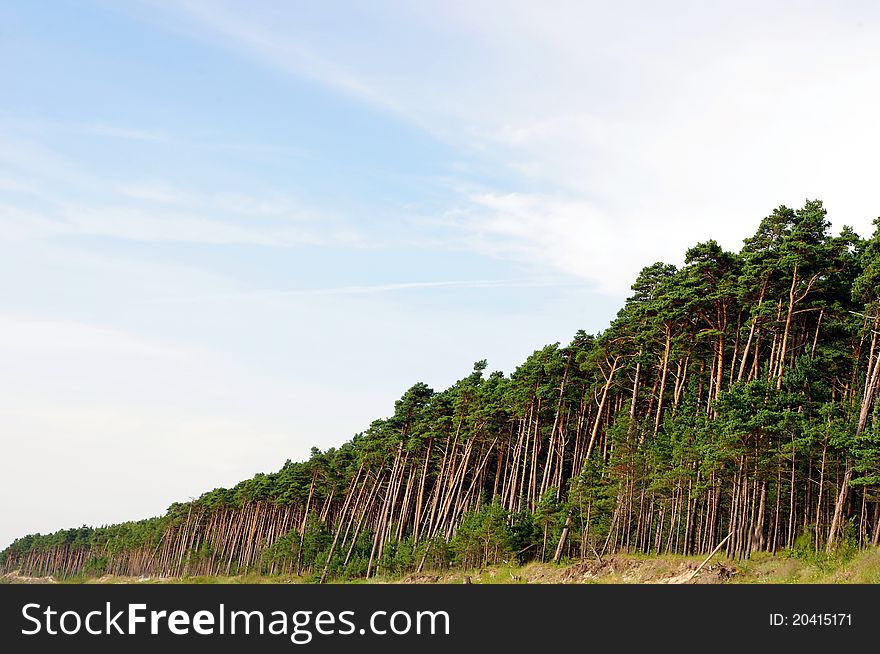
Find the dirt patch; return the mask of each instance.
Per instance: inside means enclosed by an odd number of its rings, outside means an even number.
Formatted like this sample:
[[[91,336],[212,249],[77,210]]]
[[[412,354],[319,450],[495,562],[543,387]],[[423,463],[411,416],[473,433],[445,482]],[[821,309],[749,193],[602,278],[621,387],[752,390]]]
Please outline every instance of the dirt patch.
[[[0,583],[13,584],[53,584],[57,583],[53,576],[37,577],[22,575],[17,570],[0,576]]]
[[[715,584],[728,582],[736,572],[734,568],[723,563],[710,564],[705,566],[696,573],[697,564],[689,564],[683,566],[683,569],[676,574],[656,580],[647,581],[643,583],[670,584]]]
[[[707,565],[697,576],[692,583],[725,583],[731,580],[737,573],[737,569],[731,565],[721,562],[713,564]]]
[[[403,578],[399,583],[408,584],[432,584],[437,583],[440,579],[439,575],[419,574],[410,574]]]
[[[600,559],[590,559],[563,567],[537,564],[526,567],[523,571],[524,580],[529,583],[644,583],[649,580],[671,576],[672,571],[664,561],[634,558],[621,555],[613,555]]]
[[[522,580],[528,583],[626,583],[671,584],[696,583],[703,584],[726,583],[737,573],[736,568],[729,564],[721,562],[707,564],[694,575],[701,561],[677,558],[644,558],[621,555],[613,555],[601,559],[587,560],[562,567],[553,566],[548,564],[534,564],[522,569]]]
[[[558,583],[579,583],[595,581],[602,579],[610,580],[618,578],[627,582],[633,575],[634,569],[638,567],[639,562],[625,557],[617,556],[612,556],[601,559],[589,560],[580,562],[561,569],[561,574]]]

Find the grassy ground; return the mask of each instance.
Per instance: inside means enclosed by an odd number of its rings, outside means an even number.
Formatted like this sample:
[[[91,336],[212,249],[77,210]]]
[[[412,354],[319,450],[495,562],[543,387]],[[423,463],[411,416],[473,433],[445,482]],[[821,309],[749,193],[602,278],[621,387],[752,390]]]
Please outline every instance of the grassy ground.
[[[880,549],[871,549],[851,556],[837,557],[817,556],[805,558],[790,558],[756,555],[749,560],[737,563],[741,571],[742,581],[753,583],[815,583],[830,584],[853,583],[880,583]]]
[[[760,553],[745,561],[733,561],[718,555],[693,576],[703,557],[624,555],[606,556],[602,561],[592,560],[559,564],[533,563],[523,566],[492,566],[477,570],[458,570],[432,571],[395,577],[378,577],[368,581],[356,580],[344,583],[438,583],[461,584],[564,583],[637,583],[660,584],[693,583],[811,583],[834,584],[857,583],[880,583],[880,548],[866,551],[835,556],[815,555],[803,556],[771,555]],[[146,578],[118,577],[78,578],[59,580],[63,583],[180,583],[197,584],[314,583],[313,579],[289,575],[269,576],[251,574],[227,577]],[[12,574],[0,577],[0,583],[56,583],[53,578],[29,578]]]

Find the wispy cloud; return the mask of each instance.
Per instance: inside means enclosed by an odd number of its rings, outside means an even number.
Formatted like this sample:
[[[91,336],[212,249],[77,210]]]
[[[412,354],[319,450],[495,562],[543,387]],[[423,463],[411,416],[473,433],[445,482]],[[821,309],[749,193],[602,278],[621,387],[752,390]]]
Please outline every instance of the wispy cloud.
[[[632,244],[625,227],[595,205],[582,200],[534,194],[482,192],[469,195],[464,209],[450,212],[446,217],[448,224],[454,226],[462,235],[458,246],[492,257],[510,258],[536,270],[552,270],[582,279],[601,292],[621,295],[629,287],[639,259],[651,255],[650,248],[639,242],[640,252],[627,252],[627,256],[622,256],[620,250],[609,248],[607,244],[615,239]]]
[[[864,234],[877,210],[872,175],[874,154],[880,146],[880,127],[871,111],[880,101],[880,36],[877,10],[861,3],[808,3],[796,14],[784,6],[751,1],[734,6],[680,2],[665,6],[565,2],[552,11],[539,4],[453,2],[412,6],[376,4],[359,10],[358,22],[382,34],[382,48],[345,30],[308,32],[315,15],[302,19],[295,10],[256,1],[245,12],[228,3],[192,1],[185,5],[185,17],[249,58],[323,84],[368,105],[383,109],[455,145],[476,170],[491,170],[498,182],[479,193],[463,192],[448,213],[476,251],[545,266],[593,281],[605,290],[620,289],[639,267],[655,260],[675,258],[694,241],[714,237],[733,249],[763,215],[781,202],[797,205],[806,197],[823,197],[836,223],[851,223]],[[468,166],[458,168],[467,183]]]
[[[459,280],[406,282],[370,285],[347,286],[328,288],[320,288],[286,292],[273,292],[274,295],[309,295],[314,296],[337,295],[364,295],[414,290],[435,289],[487,289],[510,288],[531,288],[572,285],[571,280],[529,279],[516,280],[512,279],[503,279],[489,280]]]
[[[141,300],[138,304],[157,304],[199,301],[218,302],[236,300],[282,300],[300,298],[315,298],[339,296],[371,296],[418,291],[471,289],[489,289],[568,288],[583,287],[583,283],[569,278],[544,278],[426,281],[402,282],[381,284],[307,288],[288,290],[253,289],[218,293],[200,293],[196,296],[158,296],[151,299]]]
[[[157,178],[117,179],[90,169],[87,162],[79,162],[55,149],[35,142],[0,138],[0,164],[17,174],[0,177],[0,192],[15,193],[26,192],[33,196],[38,183],[53,192],[41,195],[39,209],[7,198],[0,208],[0,223],[6,228],[0,234],[0,240],[86,235],[155,242],[184,242],[208,244],[245,244],[272,247],[331,244],[365,248],[371,242],[357,228],[323,208],[306,204],[285,190],[266,185],[250,185],[203,188]]]
[[[39,212],[10,204],[0,203],[0,243],[22,241],[51,237],[60,233],[64,230],[64,226],[57,221]]]
[[[321,83],[358,98],[384,110],[403,115],[403,107],[395,102],[393,96],[383,92],[378,86],[378,80],[369,81],[362,69],[327,57],[306,46],[302,41],[280,32],[265,23],[258,14],[254,18],[222,3],[189,0],[169,6],[185,14],[199,24],[223,36],[226,43],[246,50],[250,55],[271,66]]]
[[[100,136],[127,140],[153,142],[170,142],[171,140],[167,135],[161,132],[134,128],[123,127],[104,124],[86,125],[83,130],[88,133]]]
[[[63,236],[99,236],[126,240],[159,243],[179,242],[212,245],[250,245],[281,248],[302,245],[315,245],[335,243],[353,243],[350,238],[333,239],[332,234],[324,235],[308,227],[296,224],[260,225],[238,221],[220,220],[195,213],[188,213],[173,209],[159,212],[143,208],[121,205],[98,205],[68,204],[50,213],[0,205],[1,241],[42,239]]]
[[[320,235],[298,226],[289,225],[276,227],[253,228],[243,224],[217,220],[200,215],[169,211],[158,213],[143,209],[123,206],[69,206],[61,212],[62,222],[58,225],[59,232],[71,235],[98,235],[130,240],[158,242],[184,242],[208,244],[241,244],[274,247],[287,247],[303,244],[319,244],[325,241]]]
[[[16,193],[31,193],[35,192],[37,185],[35,181],[28,179],[22,179],[0,176],[0,191]]]
[[[125,196],[137,200],[142,200],[164,204],[179,204],[185,201],[186,197],[178,190],[169,185],[161,183],[127,183],[121,185],[119,188],[120,193]]]

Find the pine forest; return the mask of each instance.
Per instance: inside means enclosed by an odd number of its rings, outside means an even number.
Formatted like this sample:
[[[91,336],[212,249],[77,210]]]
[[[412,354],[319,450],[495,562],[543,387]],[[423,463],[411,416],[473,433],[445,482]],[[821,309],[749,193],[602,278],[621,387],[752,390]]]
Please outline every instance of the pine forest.
[[[313,452],[307,462],[287,462],[277,471],[207,492],[194,501],[172,505],[164,516],[97,528],[85,527],[19,538],[0,554],[0,569],[38,576],[115,575],[177,576],[287,573],[325,582],[459,567],[465,569],[508,562],[581,560],[616,553],[707,555],[717,548],[736,560],[758,551],[776,553],[798,548],[820,553],[874,547],[880,540],[880,427],[876,400],[880,383],[880,221],[868,241],[847,227],[834,234],[821,201],[807,201],[799,210],[781,206],[767,216],[738,252],[728,252],[711,240],[688,248],[681,266],[657,262],[644,268],[632,285],[632,293],[606,330],[598,334],[576,333],[570,343],[549,345],[534,352],[510,375],[489,371],[485,360],[445,391],[417,382],[394,405],[393,412],[337,448]]]

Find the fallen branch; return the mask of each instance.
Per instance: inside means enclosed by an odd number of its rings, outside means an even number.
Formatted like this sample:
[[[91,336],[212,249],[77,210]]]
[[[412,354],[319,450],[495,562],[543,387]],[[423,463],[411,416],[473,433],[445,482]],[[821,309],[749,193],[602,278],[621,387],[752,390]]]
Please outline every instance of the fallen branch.
[[[716,547],[689,576],[678,583],[689,583],[701,570],[718,552],[732,536],[733,532],[732,531],[723,539],[722,539]]]

